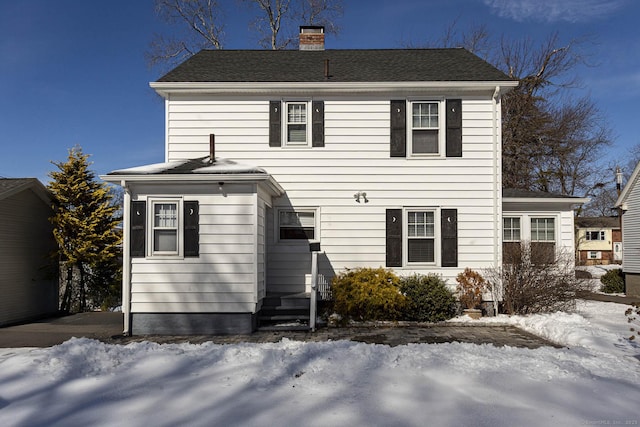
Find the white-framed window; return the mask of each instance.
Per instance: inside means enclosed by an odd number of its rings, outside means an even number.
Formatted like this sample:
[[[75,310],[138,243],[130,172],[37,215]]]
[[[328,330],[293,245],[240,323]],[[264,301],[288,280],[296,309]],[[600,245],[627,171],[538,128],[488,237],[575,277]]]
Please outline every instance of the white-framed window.
[[[587,258],[590,259],[600,259],[602,258],[601,251],[588,251]]]
[[[309,113],[310,111],[310,103],[306,101],[289,101],[284,103],[284,131],[285,139],[284,137],[285,146],[309,146],[311,138],[311,130]]]
[[[436,209],[416,208],[410,208],[405,210],[405,224],[406,232],[402,234],[406,237],[405,242],[406,264],[435,264],[437,257],[437,249],[436,245],[437,235],[437,226]]]
[[[522,254],[521,253],[522,225],[521,217],[504,216],[503,219],[503,242],[502,246],[503,250],[503,262],[507,264],[516,264],[520,262]]]
[[[409,121],[410,125],[409,130],[409,152],[411,156],[439,155],[441,151],[443,132],[444,109],[442,101],[416,101],[410,101],[410,107],[409,112],[410,116]]]
[[[518,217],[503,217],[503,241],[508,242],[521,242],[521,219]]]
[[[531,252],[532,262],[536,264],[547,264],[551,263],[555,260],[556,242],[556,222],[554,217],[535,217],[531,219]]]
[[[586,231],[585,234],[586,240],[591,241],[604,241],[605,239],[605,233],[604,229],[599,231]]]
[[[315,241],[319,240],[318,219],[318,214],[317,209],[310,208],[306,209],[277,209],[277,234],[280,241]]]
[[[149,221],[149,247],[151,256],[181,256],[182,236],[180,232],[182,228],[182,219],[180,214],[181,208],[181,199],[150,199],[150,208],[149,213],[151,217]]]

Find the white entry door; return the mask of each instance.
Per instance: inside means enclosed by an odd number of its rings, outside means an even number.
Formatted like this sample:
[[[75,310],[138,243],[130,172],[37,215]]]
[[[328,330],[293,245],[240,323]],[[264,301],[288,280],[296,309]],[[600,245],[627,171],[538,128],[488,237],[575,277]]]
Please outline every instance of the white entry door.
[[[622,242],[614,242],[613,245],[613,257],[615,261],[622,261]]]

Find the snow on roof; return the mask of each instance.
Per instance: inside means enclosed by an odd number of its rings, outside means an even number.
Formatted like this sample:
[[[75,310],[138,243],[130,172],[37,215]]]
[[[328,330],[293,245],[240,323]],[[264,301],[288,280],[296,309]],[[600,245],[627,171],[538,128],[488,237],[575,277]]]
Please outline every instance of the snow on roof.
[[[180,160],[168,162],[152,164],[129,168],[116,170],[109,173],[108,176],[119,175],[144,175],[167,174],[189,174],[193,173],[204,174],[266,174],[265,170],[261,168],[236,162],[228,159],[216,158],[214,162],[211,162],[209,155],[201,158]]]

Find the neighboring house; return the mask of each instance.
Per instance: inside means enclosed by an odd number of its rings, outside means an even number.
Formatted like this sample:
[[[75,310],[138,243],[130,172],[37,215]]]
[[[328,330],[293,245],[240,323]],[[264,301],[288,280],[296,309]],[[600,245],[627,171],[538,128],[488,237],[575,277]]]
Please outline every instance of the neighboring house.
[[[347,268],[385,266],[399,274],[438,273],[453,286],[456,275],[466,267],[479,270],[502,263],[502,210],[508,208],[512,238],[536,239],[573,252],[573,218],[570,206],[581,200],[561,198],[548,202],[538,194],[501,194],[501,96],[519,83],[464,49],[324,50],[322,27],[302,27],[300,50],[270,51],[203,50],[151,85],[166,101],[165,163],[114,171],[101,178],[125,187],[123,310],[125,314],[125,333],[232,333],[253,331],[267,295],[300,294],[308,290],[311,268],[310,241],[320,246],[319,272],[328,279]]]
[[[36,178],[7,179],[1,177],[0,182],[0,295],[0,326],[24,321],[57,313],[58,300],[57,264],[52,255],[56,248],[56,243],[53,236],[53,228],[48,219],[52,214],[50,196],[45,187]]]
[[[583,265],[597,265],[618,264],[622,263],[622,235],[620,227],[620,217],[580,217],[575,219],[576,225],[576,241],[578,257],[578,262]]]
[[[629,180],[620,194],[616,202],[615,206],[618,210],[622,218],[621,222],[623,247],[622,266],[625,276],[625,293],[629,296],[640,297],[640,187],[638,184],[640,177],[640,162],[635,168]]]

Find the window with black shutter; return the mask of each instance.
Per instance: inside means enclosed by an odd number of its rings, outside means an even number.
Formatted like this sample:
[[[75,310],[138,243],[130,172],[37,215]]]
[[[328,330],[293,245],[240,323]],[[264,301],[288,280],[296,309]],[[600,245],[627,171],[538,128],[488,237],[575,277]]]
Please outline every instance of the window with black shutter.
[[[184,257],[199,257],[199,201],[185,201],[184,204]]]
[[[406,157],[408,152],[410,156],[436,156],[441,155],[444,147],[444,154],[448,157],[462,157],[462,101],[458,99],[447,99],[446,101],[418,100],[408,102],[409,110],[407,114],[407,100],[391,100],[390,105],[390,157]]]
[[[442,253],[442,258],[441,263],[442,267],[458,267],[458,241],[457,213],[457,209],[441,209],[441,231]]]
[[[402,209],[386,209],[386,267],[401,267],[403,262],[402,257],[402,248],[403,244],[402,239],[402,230],[403,226],[402,219]]]
[[[269,146],[274,147],[324,147],[325,143],[325,132],[324,101],[270,101],[269,106]]]
[[[131,257],[145,257],[145,249],[146,233],[145,229],[146,219],[146,201],[131,201],[130,224],[130,253]]]

